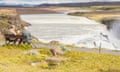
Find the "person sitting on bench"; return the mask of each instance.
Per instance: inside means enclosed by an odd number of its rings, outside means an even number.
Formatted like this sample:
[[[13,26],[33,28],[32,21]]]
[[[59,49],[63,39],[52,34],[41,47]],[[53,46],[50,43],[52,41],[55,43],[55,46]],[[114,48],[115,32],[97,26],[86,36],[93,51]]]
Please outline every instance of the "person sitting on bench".
[[[15,25],[11,25],[8,29],[8,33],[5,35],[7,35],[6,40],[7,41],[10,43],[10,42],[14,42],[14,44],[20,44],[22,39],[20,37],[20,31],[16,31],[16,29]]]
[[[16,29],[15,25],[11,25],[8,29],[8,34],[10,34],[17,35],[16,30]]]
[[[22,37],[23,35],[25,38],[23,42],[29,44],[31,44],[31,34],[28,30],[28,27],[26,25],[23,29],[22,33]]]

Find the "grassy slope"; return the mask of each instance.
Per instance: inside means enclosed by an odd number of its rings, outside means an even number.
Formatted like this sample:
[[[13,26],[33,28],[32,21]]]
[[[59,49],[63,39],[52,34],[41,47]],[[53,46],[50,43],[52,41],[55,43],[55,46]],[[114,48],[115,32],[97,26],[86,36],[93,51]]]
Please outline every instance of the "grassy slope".
[[[41,65],[43,66],[36,66],[34,67],[29,65],[30,62],[37,61],[41,60],[51,55],[48,49],[43,48],[39,50],[41,54],[39,55],[41,56],[27,55],[23,55],[23,51],[25,51],[28,46],[3,46],[5,47],[0,46],[1,50],[0,48],[0,72],[74,72],[72,71],[77,72],[120,72],[120,56],[105,55],[101,54],[93,53],[89,53],[77,52],[71,51],[67,53],[65,53],[67,54],[63,56],[69,59],[68,60],[62,63],[58,66],[54,67],[49,66],[46,64]]]

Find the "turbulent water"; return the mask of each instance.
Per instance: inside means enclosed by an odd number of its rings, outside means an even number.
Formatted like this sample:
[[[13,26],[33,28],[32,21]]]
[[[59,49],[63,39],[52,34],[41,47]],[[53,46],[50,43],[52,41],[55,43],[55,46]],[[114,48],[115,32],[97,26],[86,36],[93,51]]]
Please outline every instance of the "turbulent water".
[[[48,42],[54,40],[60,41],[60,42],[68,44],[72,44],[80,46],[85,46],[90,48],[91,46],[91,48],[95,47],[99,47],[100,45],[100,43],[102,43],[102,47],[104,48],[115,49],[113,44],[107,40],[107,36],[106,38],[102,33],[106,33],[105,27],[103,25],[96,22],[92,20],[90,20],[84,17],[71,16],[63,14],[38,14],[36,15],[21,15],[21,18],[26,21],[32,24],[32,25],[29,29],[32,34],[41,40],[44,41]]]

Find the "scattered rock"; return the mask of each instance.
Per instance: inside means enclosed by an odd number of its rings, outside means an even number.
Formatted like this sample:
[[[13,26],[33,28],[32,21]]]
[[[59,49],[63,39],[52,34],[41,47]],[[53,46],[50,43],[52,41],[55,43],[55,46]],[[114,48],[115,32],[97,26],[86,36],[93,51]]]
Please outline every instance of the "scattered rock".
[[[54,57],[49,57],[44,60],[37,62],[33,62],[29,64],[32,66],[37,66],[44,67],[48,67],[50,65],[59,65],[61,62],[66,60],[66,58],[53,56]]]
[[[61,62],[66,60],[66,58],[53,56],[54,57],[49,57],[45,59],[49,64],[52,64],[59,65]]]
[[[39,53],[38,50],[33,49],[35,50],[26,51],[22,54],[26,55],[24,54],[35,55],[40,55],[40,51]]]
[[[39,66],[37,65],[42,66],[47,65],[49,64],[45,61],[42,61],[38,62],[33,62],[29,64],[32,66]]]
[[[59,41],[52,41],[48,44],[51,45],[59,45],[60,44]]]
[[[65,53],[61,48],[51,48],[50,50],[53,56],[62,55],[66,54]]]

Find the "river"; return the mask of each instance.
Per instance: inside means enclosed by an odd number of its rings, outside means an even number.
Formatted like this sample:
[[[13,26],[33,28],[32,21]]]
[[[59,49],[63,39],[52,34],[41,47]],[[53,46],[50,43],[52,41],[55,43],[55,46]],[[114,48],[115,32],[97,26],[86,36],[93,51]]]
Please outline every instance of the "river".
[[[91,20],[85,17],[79,16],[80,17],[76,16],[71,16],[64,14],[32,14],[30,15],[21,15],[22,20],[23,20],[31,24],[32,26],[29,27],[29,31],[40,40],[46,42],[52,41],[53,40],[60,41],[61,43],[77,45],[81,46],[86,44],[87,46],[92,48],[95,47],[93,43],[93,42],[97,41],[97,43],[101,40],[100,33],[102,32],[106,32],[105,26],[99,23],[94,21],[95,20]],[[105,43],[104,43],[103,47],[111,49],[115,48],[110,44],[106,43]],[[92,43],[87,43],[90,42]]]

